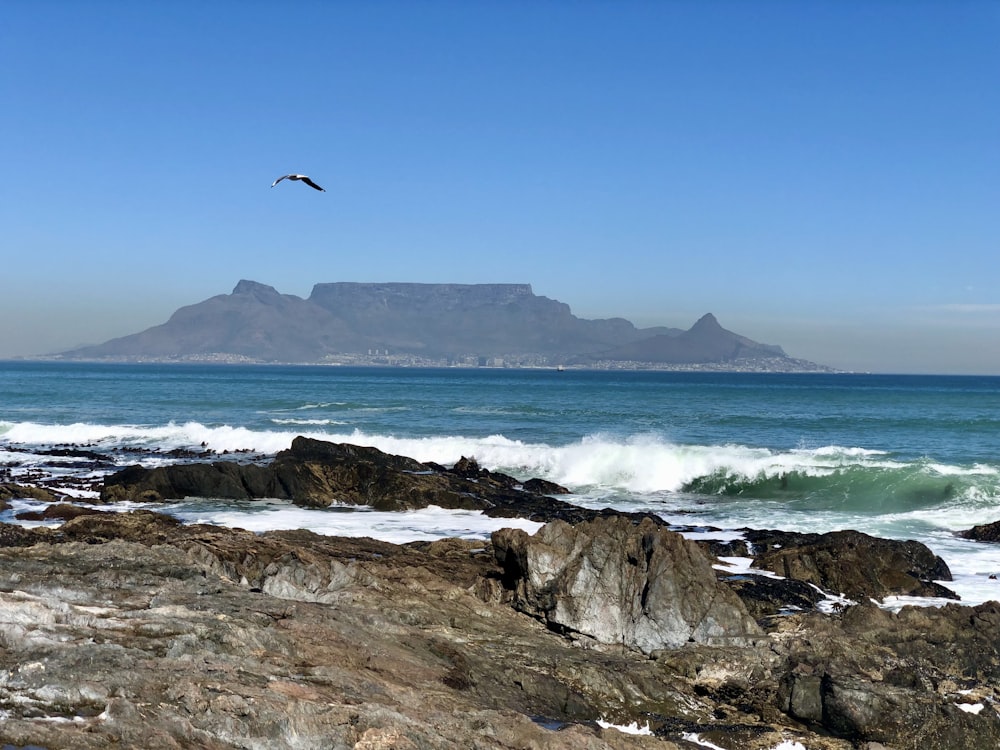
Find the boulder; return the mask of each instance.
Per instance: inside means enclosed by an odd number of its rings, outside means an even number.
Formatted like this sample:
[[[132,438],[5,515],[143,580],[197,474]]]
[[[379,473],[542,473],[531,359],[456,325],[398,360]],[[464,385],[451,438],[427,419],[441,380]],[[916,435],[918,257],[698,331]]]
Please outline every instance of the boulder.
[[[880,601],[888,595],[928,596],[957,599],[958,595],[934,581],[951,581],[952,577],[947,564],[922,543],[877,538],[856,531],[846,530],[819,535],[782,532],[747,532],[747,541],[751,543],[754,559],[753,566],[770,571],[784,577],[812,584],[827,592],[858,600],[873,598]]]
[[[504,585],[513,591],[515,607],[544,621],[551,630],[584,634],[604,644],[617,644],[648,654],[658,650],[677,648],[691,642],[721,644],[748,644],[761,634],[760,630],[736,595],[717,580],[710,562],[697,545],[645,518],[637,524],[622,516],[587,521],[573,526],[561,521],[550,522],[531,537],[524,530],[503,529],[493,533],[492,540],[497,559],[504,571]]]
[[[159,502],[190,497],[205,497],[240,500],[262,497],[287,498],[287,493],[273,482],[273,476],[267,468],[251,464],[243,464],[232,461],[218,461],[211,463],[183,463],[147,468],[137,465],[127,467],[106,478],[100,496],[102,502],[134,501],[139,502]]]

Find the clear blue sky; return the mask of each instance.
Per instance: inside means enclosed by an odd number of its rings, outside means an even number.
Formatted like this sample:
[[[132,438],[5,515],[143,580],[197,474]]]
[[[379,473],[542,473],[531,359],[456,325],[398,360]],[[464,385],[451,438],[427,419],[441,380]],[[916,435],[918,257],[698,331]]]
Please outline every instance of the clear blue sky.
[[[1000,1],[574,1],[166,2],[7,0],[0,4],[0,260],[0,357],[43,354],[130,333],[164,322],[176,308],[228,292],[244,277],[305,298],[317,281],[530,282],[536,293],[566,302],[581,318],[624,316],[639,325],[688,326],[712,311],[724,327],[804,358],[846,369],[898,372],[1000,372]],[[328,191],[321,194],[300,183],[270,184],[287,171],[309,174]]]

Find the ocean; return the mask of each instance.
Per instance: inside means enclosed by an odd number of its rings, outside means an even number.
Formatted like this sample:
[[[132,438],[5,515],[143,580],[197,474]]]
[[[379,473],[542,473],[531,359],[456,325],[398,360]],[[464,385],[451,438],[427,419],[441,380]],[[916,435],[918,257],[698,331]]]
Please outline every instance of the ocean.
[[[359,444],[450,466],[462,456],[475,457],[482,467],[523,478],[541,477],[567,486],[574,494],[564,499],[584,506],[653,511],[694,537],[736,538],[744,527],[813,532],[853,529],[881,537],[920,540],[946,560],[956,580],[945,583],[971,605],[1000,596],[1000,546],[955,538],[953,532],[1000,519],[1000,377],[494,369],[9,362],[0,364],[0,481],[29,482],[57,479],[83,504],[96,498],[92,483],[117,467],[133,463],[153,465],[176,460],[170,450],[212,451],[219,458],[265,458],[289,446],[296,435]],[[156,507],[183,519],[255,530],[307,528],[322,534],[365,536],[400,542],[455,536],[485,539],[496,527],[516,525],[532,532],[539,524],[434,508],[394,514],[342,506],[313,511],[277,501],[238,503],[199,498]],[[103,468],[82,457],[51,455],[70,446],[108,455],[117,465]],[[19,523],[14,516],[41,503],[16,499],[0,520]],[[896,598],[887,605],[937,602]]]

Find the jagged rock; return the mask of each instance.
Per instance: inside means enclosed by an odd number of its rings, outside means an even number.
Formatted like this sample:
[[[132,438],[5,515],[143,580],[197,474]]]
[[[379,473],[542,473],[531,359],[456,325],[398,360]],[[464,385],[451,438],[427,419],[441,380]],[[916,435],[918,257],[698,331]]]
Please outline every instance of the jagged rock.
[[[494,533],[492,539],[497,558],[504,570],[506,585],[514,590],[517,608],[545,621],[554,631],[582,633],[604,643],[614,643],[646,653],[682,646],[687,643],[746,643],[762,633],[737,597],[717,581],[709,561],[695,544],[645,518],[636,527],[629,518],[615,517],[570,525],[559,520],[548,524],[531,537],[522,530],[503,529]]]
[[[880,600],[889,595],[929,596],[958,599],[958,595],[934,581],[939,580],[953,580],[947,564],[920,542],[881,539],[855,531],[838,531],[820,535],[758,531],[745,534],[754,547],[754,567],[765,569],[785,577],[814,584],[825,591],[858,600],[870,597]]]

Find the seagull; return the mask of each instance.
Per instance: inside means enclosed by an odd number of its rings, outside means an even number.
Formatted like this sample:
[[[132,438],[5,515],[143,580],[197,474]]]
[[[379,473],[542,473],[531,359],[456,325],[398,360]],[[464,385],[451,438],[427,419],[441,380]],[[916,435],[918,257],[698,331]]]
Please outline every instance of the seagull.
[[[272,188],[283,180],[288,179],[298,181],[303,181],[304,183],[317,190],[325,192],[325,189],[316,184],[306,175],[294,174],[290,174],[280,177],[272,183]]]

